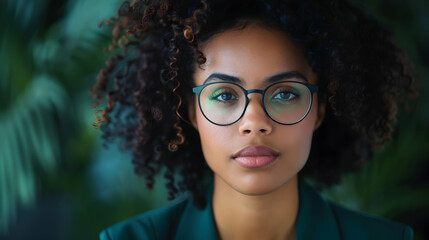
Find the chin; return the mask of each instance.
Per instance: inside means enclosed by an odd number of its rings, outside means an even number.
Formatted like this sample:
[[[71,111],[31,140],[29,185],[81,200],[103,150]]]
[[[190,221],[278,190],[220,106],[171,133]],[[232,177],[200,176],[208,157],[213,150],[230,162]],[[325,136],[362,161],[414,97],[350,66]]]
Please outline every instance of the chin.
[[[246,179],[248,180],[237,185],[239,186],[231,186],[237,191],[245,195],[252,196],[260,196],[269,194],[274,192],[280,189],[288,184],[293,177],[288,177],[290,178],[283,179],[283,181],[279,181],[279,179],[268,179],[264,181],[259,178],[252,181],[252,179]]]

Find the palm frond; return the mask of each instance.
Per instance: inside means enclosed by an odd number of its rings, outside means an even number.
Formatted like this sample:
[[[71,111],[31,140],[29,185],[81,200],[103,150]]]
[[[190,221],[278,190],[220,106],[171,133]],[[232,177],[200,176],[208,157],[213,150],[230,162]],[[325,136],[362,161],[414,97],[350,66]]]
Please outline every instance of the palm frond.
[[[427,135],[428,128],[411,120],[399,130],[397,138],[386,146],[383,152],[379,152],[372,161],[365,166],[361,172],[351,174],[344,176],[341,184],[333,187],[324,191],[324,193],[328,198],[354,209],[360,210],[384,217],[393,218],[405,213],[429,208],[429,190],[414,183],[410,180],[417,172],[423,161],[427,161],[427,147],[429,143],[429,135]]]
[[[17,209],[21,206],[28,206],[35,203],[37,190],[37,182],[43,172],[50,172],[56,170],[61,156],[64,139],[62,133],[70,127],[71,103],[67,93],[57,82],[69,83],[76,86],[76,81],[81,82],[96,70],[101,62],[94,57],[106,44],[102,30],[97,29],[97,22],[111,16],[117,6],[118,1],[85,0],[67,1],[65,9],[54,23],[48,22],[48,10],[54,1],[50,0],[33,1],[17,0],[0,1],[0,73],[0,232],[6,232],[10,223],[15,217]],[[87,67],[88,71],[82,71],[83,64]]]
[[[33,203],[35,198],[37,178],[36,177],[40,170],[47,172],[55,170],[60,158],[61,146],[59,133],[67,126],[63,123],[69,116],[71,105],[66,92],[54,81],[45,76],[41,76],[34,79],[28,87],[27,91],[23,93],[19,101],[6,112],[0,115],[0,159],[0,189],[2,202],[0,210],[1,221],[0,222],[0,231],[6,231],[8,226],[9,220],[13,220],[18,206],[20,205],[27,206]]]

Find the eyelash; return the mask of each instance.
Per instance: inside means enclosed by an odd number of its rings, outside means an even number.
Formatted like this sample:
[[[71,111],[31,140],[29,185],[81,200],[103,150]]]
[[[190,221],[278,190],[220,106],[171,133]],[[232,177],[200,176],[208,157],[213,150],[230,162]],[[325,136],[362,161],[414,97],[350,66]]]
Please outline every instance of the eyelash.
[[[235,100],[236,98],[233,92],[234,91],[232,91],[228,89],[219,89],[215,91],[214,92],[210,97],[210,100],[216,101],[222,103],[226,103],[228,101]],[[235,97],[235,99],[225,100],[224,101],[218,100],[218,97],[222,95],[225,94],[231,95]]]
[[[280,89],[276,90],[276,91],[273,95],[274,97],[281,93],[291,94],[294,96],[290,99],[292,100],[299,97],[299,94],[294,92],[293,90],[284,88],[282,89]]]

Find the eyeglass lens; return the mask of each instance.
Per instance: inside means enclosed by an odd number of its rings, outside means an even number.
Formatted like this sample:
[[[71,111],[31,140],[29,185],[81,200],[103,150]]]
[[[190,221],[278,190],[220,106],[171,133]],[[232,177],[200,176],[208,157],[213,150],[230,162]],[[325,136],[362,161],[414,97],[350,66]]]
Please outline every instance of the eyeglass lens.
[[[310,109],[312,97],[310,91],[306,85],[298,82],[280,82],[269,86],[265,91],[263,98],[263,105],[266,112],[273,120],[283,124],[293,124],[303,119]],[[228,125],[238,120],[244,113],[246,107],[247,101],[245,90],[234,84],[221,82],[210,84],[204,87],[199,96],[200,106],[205,117],[213,123],[221,125]]]

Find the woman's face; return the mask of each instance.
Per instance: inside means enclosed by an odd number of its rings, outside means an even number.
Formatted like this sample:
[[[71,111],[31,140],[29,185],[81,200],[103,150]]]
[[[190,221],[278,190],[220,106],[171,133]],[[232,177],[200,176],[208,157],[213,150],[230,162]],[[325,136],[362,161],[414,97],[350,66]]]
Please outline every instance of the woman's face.
[[[206,162],[214,173],[216,180],[224,181],[229,186],[237,191],[247,195],[263,195],[274,191],[283,186],[301,170],[306,162],[310,151],[313,132],[320,123],[323,117],[318,114],[317,94],[313,94],[313,104],[310,111],[304,120],[294,125],[282,125],[275,122],[265,113],[261,101],[261,94],[253,93],[248,95],[249,101],[246,111],[239,121],[229,126],[219,126],[209,122],[203,115],[196,100],[191,112],[190,117],[195,128],[199,131],[202,147]],[[221,74],[230,76],[239,80],[238,84],[247,90],[252,89],[264,89],[270,84],[266,80],[276,75],[293,71],[298,72],[306,78],[278,79],[305,82],[316,85],[316,75],[306,61],[300,47],[289,39],[283,32],[254,25],[249,25],[243,29],[229,30],[214,36],[204,43],[201,47],[208,61],[201,68],[197,67],[194,76],[195,86],[201,86],[213,74]],[[209,82],[226,81],[216,78],[211,78]]]

